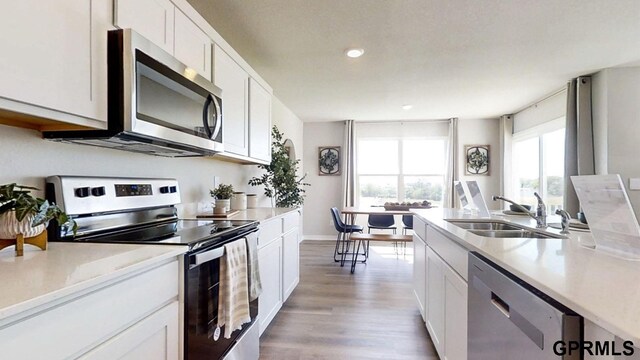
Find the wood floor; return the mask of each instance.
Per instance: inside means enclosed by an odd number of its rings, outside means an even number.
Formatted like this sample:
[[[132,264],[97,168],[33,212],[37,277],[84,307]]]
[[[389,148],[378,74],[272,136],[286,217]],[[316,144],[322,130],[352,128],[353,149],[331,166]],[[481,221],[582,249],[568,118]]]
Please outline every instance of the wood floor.
[[[261,337],[261,360],[316,359],[438,359],[412,294],[412,254],[396,257],[392,246],[385,244],[371,246],[371,255],[366,265],[358,264],[355,274],[351,274],[348,264],[342,267],[332,259],[334,243],[323,241],[304,241],[300,249],[300,282],[281,310]]]

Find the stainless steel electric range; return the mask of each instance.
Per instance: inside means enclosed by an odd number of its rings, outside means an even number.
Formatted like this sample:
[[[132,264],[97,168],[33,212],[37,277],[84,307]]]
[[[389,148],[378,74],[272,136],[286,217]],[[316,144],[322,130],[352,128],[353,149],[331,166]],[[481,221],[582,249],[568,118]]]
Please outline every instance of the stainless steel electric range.
[[[179,183],[174,179],[115,178],[94,177],[53,176],[46,179],[46,196],[49,201],[54,202],[76,221],[78,228],[75,238],[69,228],[58,226],[52,222],[49,228],[49,241],[56,241],[150,244],[180,246],[188,246],[184,264],[184,360],[213,359],[257,359],[259,354],[257,317],[258,311],[258,299],[250,302],[250,313],[252,321],[233,333],[230,339],[223,338],[224,327],[217,327],[219,261],[224,252],[223,244],[244,238],[249,242],[257,240],[257,221],[215,220],[183,220],[178,218],[176,206],[180,203]]]

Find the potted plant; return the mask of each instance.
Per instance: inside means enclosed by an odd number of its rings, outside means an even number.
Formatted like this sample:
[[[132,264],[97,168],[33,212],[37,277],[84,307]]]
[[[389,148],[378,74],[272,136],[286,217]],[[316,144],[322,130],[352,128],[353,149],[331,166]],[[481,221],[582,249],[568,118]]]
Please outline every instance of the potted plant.
[[[18,234],[22,234],[25,238],[37,236],[44,231],[50,220],[54,220],[61,226],[70,226],[75,236],[77,229],[77,225],[74,220],[70,219],[65,212],[60,209],[57,205],[50,203],[47,200],[35,197],[31,193],[32,190],[39,190],[36,188],[12,183],[10,184],[0,185],[0,239],[16,239]]]
[[[220,184],[214,189],[210,191],[210,195],[216,199],[215,204],[215,208],[218,209],[213,212],[220,213],[225,213],[229,211],[230,207],[230,200],[234,192],[233,185]]]
[[[257,165],[261,169],[266,170],[266,173],[259,177],[253,177],[248,184],[254,186],[265,185],[265,195],[271,198],[272,204],[278,207],[294,207],[303,205],[304,201],[305,186],[311,185],[304,182],[306,175],[298,178],[297,174],[299,159],[291,159],[289,156],[289,151],[283,140],[283,135],[276,126],[272,126],[272,135],[271,160],[270,165]]]

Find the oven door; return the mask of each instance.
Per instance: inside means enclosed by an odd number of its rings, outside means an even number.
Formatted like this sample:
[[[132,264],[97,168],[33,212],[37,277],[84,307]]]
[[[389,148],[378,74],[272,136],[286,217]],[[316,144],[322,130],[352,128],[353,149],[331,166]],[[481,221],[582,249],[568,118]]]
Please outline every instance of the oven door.
[[[214,359],[241,359],[258,358],[258,333],[257,329],[258,299],[250,302],[250,312],[251,322],[243,325],[242,329],[233,332],[230,339],[224,338],[224,326],[219,328],[217,324],[218,295],[219,287],[219,271],[220,259],[224,253],[223,246],[219,246],[188,255],[185,267],[185,360]],[[238,353],[242,354],[241,358],[236,357]]]
[[[222,140],[222,91],[206,79],[174,58],[163,50],[133,31],[127,29],[117,30],[122,46],[122,73],[124,130],[138,135],[170,141],[200,148],[207,151],[217,152],[223,150]]]

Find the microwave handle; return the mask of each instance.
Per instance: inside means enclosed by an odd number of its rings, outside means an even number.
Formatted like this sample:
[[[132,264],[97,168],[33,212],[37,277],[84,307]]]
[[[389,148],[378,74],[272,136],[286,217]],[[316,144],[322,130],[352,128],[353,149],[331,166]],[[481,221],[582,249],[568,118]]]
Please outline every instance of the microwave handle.
[[[203,125],[208,138],[211,139],[215,139],[217,136],[221,128],[221,111],[220,106],[217,99],[211,94],[209,94],[204,105],[203,112]],[[214,122],[213,127],[213,132],[209,124],[209,109],[211,105],[215,106],[215,111],[213,117]]]

